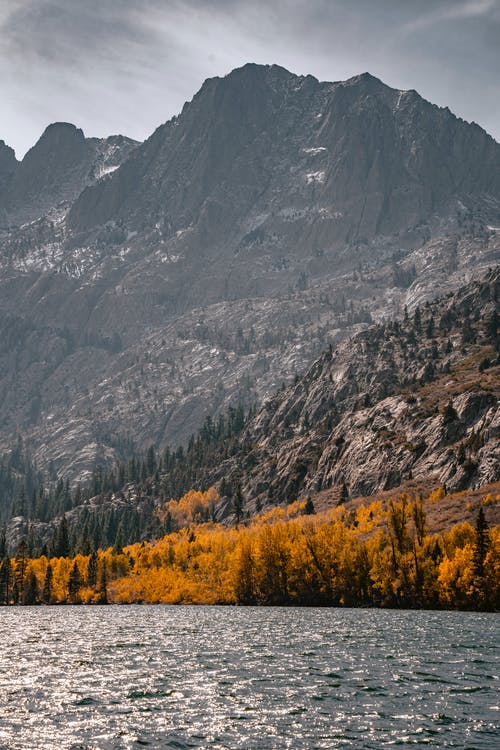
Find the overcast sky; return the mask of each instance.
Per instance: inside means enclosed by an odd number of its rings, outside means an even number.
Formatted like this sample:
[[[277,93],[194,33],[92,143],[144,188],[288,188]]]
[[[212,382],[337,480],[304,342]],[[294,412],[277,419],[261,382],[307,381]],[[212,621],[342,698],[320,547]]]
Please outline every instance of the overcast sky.
[[[0,138],[15,148],[18,158],[35,142],[48,123],[61,120],[76,123],[89,136],[121,133],[143,140],[155,127],[180,111],[184,101],[191,99],[206,77],[225,74],[246,62],[277,63],[299,74],[311,73],[322,80],[339,81],[367,70],[395,88],[414,88],[430,101],[449,108],[464,119],[476,121],[500,141],[500,0],[0,0]]]

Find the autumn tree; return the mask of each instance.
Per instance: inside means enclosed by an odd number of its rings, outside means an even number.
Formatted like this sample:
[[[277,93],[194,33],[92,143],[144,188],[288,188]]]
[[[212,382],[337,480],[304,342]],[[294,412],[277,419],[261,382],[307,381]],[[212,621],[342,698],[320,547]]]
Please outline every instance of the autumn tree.
[[[237,602],[241,604],[254,604],[256,600],[255,595],[255,560],[251,540],[247,537],[243,537],[239,545],[235,563],[235,591]]]

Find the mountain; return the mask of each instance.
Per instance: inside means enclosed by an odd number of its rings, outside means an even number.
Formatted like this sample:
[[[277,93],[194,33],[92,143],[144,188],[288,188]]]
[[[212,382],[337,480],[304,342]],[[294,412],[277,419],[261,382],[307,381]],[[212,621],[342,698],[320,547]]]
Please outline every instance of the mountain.
[[[110,466],[134,448],[185,442],[207,416],[221,414],[232,404],[259,405],[305,370],[329,344],[335,345],[375,321],[388,320],[464,283],[497,264],[500,252],[500,146],[482,130],[425,101],[415,92],[395,91],[367,73],[340,83],[322,83],[310,76],[296,76],[277,66],[246,65],[223,78],[209,79],[179,114],[138,145],[124,138],[86,139],[74,125],[52,125],[19,165],[5,146],[0,149],[0,204],[6,220],[0,234],[0,448],[9,449],[20,431],[27,438],[36,462],[74,480],[89,478],[95,463]]]

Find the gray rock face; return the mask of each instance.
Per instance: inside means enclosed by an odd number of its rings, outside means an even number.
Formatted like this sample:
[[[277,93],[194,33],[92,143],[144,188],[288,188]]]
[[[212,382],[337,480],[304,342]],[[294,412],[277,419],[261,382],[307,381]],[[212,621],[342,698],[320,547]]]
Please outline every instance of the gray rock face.
[[[499,262],[500,243],[500,147],[484,131],[423,100],[416,92],[395,91],[367,74],[339,83],[321,83],[274,66],[247,65],[226,77],[210,79],[180,113],[138,146],[126,138],[86,139],[74,125],[51,125],[20,165],[0,148],[0,178],[10,187],[0,195],[4,230],[0,229],[0,446],[8,446],[18,431],[24,432],[41,467],[52,461],[59,471],[82,479],[96,461],[112,462],[133,435],[138,448],[150,443],[183,442],[208,413],[226,408],[230,402],[259,403],[306,368],[329,343],[335,344],[374,320],[391,317],[443,291],[450,291]]]
[[[261,244],[272,252],[269,233],[282,231],[290,217],[286,212],[316,210],[322,219],[314,233],[304,215],[294,226],[294,251],[303,246],[305,230],[317,249],[366,241],[377,235],[401,234],[433,221],[433,213],[447,211],[460,195],[500,196],[500,155],[498,146],[485,132],[424,101],[416,92],[402,92],[390,88],[366,73],[339,84],[321,83],[311,77],[297,77],[276,66],[247,65],[223,79],[210,79],[178,117],[158,129],[110,181],[86,190],[69,213],[70,226],[83,231],[111,220],[121,219],[129,229],[149,229],[159,222],[164,240],[189,226],[209,231],[204,243],[215,244],[238,230],[242,218],[259,217]],[[271,207],[278,216],[264,216]]]
[[[253,502],[282,502],[330,488],[339,490],[343,484],[351,496],[369,495],[403,485],[409,478],[424,483],[431,489],[441,484],[454,491],[480,487],[500,479],[500,365],[478,367],[483,360],[498,361],[492,343],[499,334],[491,332],[491,321],[498,321],[499,271],[491,272],[483,283],[473,283],[439,303],[423,309],[420,335],[412,319],[383,327],[372,328],[339,345],[333,353],[324,354],[296,384],[268,401],[247,427],[240,440],[241,449],[215,471],[212,479],[223,478],[235,486],[241,482],[251,510]],[[471,328],[463,322],[470,317]]]
[[[18,166],[18,163],[13,149],[6,145],[4,141],[0,139],[0,226],[7,224],[7,218],[5,214],[4,204],[6,196],[6,193]]]
[[[7,225],[20,224],[37,219],[62,203],[68,203],[76,199],[85,186],[94,182],[109,169],[119,166],[137,143],[122,136],[113,136],[107,139],[85,138],[82,130],[69,123],[55,123],[48,126],[37,143],[26,154],[22,161],[10,170],[10,179],[6,178],[3,192],[4,196],[4,208]],[[0,160],[0,175],[8,173],[8,165],[5,171]]]

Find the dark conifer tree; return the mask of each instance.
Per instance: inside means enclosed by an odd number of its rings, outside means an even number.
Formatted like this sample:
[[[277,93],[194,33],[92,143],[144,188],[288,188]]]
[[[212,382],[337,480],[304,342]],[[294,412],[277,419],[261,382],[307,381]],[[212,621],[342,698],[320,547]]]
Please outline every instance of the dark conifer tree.
[[[113,549],[113,554],[118,555],[123,554],[123,526],[121,522],[120,522],[117,529]]]
[[[238,525],[243,517],[244,507],[244,500],[240,485],[238,485],[234,497],[233,502],[233,506],[236,522]]]
[[[12,576],[12,570],[10,558],[5,555],[0,565],[0,604],[8,605],[11,600]]]
[[[87,572],[86,579],[87,585],[91,588],[95,588],[97,583],[98,563],[98,557],[95,551],[90,555],[87,566]]]
[[[419,334],[421,333],[421,314],[420,309],[417,305],[417,307],[415,310],[413,321],[413,326],[416,333]]]
[[[315,508],[314,503],[311,497],[309,496],[308,495],[306,502],[304,510],[305,515],[311,515],[315,513]]]
[[[486,556],[490,545],[489,530],[484,514],[483,509],[481,505],[476,520],[475,536],[476,536],[473,553],[473,559],[474,579],[473,584],[475,604],[480,608],[490,608],[492,604],[491,599],[491,592],[485,574],[485,569],[484,565]]]
[[[349,493],[347,485],[345,481],[343,481],[341,485],[339,499],[338,504],[342,504],[346,502],[347,501],[349,497]]]
[[[499,343],[498,329],[499,325],[498,320],[498,313],[496,307],[488,318],[487,317],[485,328],[485,333],[489,341],[494,345],[496,350],[498,351]]]
[[[17,585],[18,597],[19,602],[24,600],[24,591],[26,570],[28,562],[27,541],[23,538],[19,543],[15,559],[15,581]]]
[[[0,530],[0,560],[3,560],[7,552],[6,535],[6,529],[4,524]]]
[[[75,560],[69,574],[68,583],[68,588],[69,598],[72,603],[77,603],[79,600],[79,593],[82,583],[80,571],[77,562]]]
[[[37,579],[35,574],[32,570],[28,576],[24,590],[23,601],[23,605],[34,605],[39,603],[38,592],[38,586]]]
[[[489,528],[484,513],[482,505],[479,509],[476,521],[475,533],[476,537],[474,546],[473,561],[475,575],[479,577],[484,577],[484,562],[489,546]]]
[[[98,588],[100,597],[100,604],[108,604],[107,585],[107,570],[106,561],[103,557],[100,571],[99,582]]]
[[[69,556],[70,550],[68,523],[65,515],[64,514],[60,522],[55,536],[53,554],[54,557],[65,557]]]
[[[53,573],[53,569],[49,560],[47,567],[44,582],[42,594],[42,601],[46,604],[50,604],[52,599],[52,591]]]

